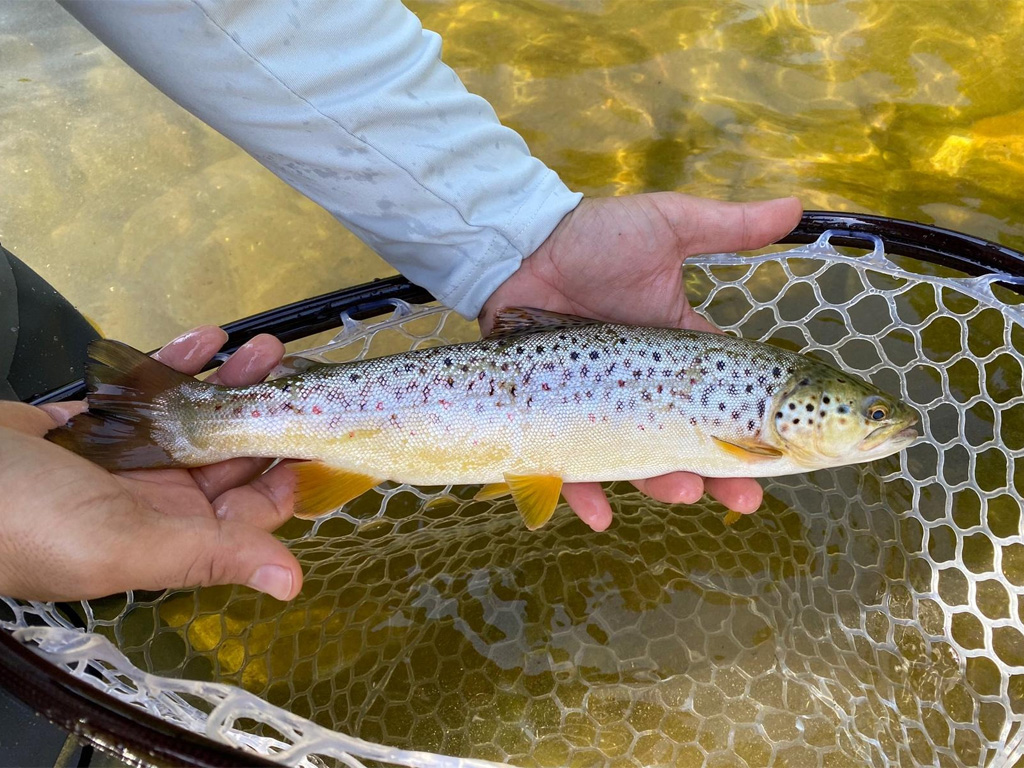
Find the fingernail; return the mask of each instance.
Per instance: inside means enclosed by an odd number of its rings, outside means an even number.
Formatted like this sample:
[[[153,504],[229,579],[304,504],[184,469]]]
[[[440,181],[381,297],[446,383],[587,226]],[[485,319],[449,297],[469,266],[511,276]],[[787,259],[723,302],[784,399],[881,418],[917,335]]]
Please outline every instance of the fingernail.
[[[248,582],[247,586],[283,601],[288,599],[291,593],[293,585],[293,579],[290,571],[280,566],[272,565],[266,565],[257,569]]]
[[[187,350],[183,356],[186,361],[191,359],[203,342],[202,333],[202,327],[198,327],[183,334],[177,337],[168,343],[153,356],[160,360],[161,353],[174,349],[183,349]]]

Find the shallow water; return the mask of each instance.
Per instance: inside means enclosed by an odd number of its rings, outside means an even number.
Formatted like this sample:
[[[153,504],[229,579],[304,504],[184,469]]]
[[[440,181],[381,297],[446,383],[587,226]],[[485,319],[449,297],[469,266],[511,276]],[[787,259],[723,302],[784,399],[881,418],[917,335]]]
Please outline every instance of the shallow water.
[[[936,223],[1024,249],[1024,61],[1024,1],[723,0],[593,0],[420,2],[411,7],[445,39],[444,57],[572,188],[597,196],[669,189],[738,201],[797,193],[808,207],[863,211]],[[49,279],[108,334],[146,348],[201,322],[223,322],[392,271],[328,215],[150,87],[50,1],[17,0],[0,5],[0,241]]]

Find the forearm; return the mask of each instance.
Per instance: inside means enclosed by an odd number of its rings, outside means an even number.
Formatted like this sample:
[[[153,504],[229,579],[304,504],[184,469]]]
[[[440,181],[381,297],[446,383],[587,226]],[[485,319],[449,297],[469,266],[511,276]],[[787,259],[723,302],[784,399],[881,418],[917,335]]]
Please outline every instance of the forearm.
[[[339,218],[398,270],[468,317],[476,316],[484,300],[533,252],[581,197],[570,192],[554,173],[533,157],[517,133],[501,126],[489,104],[466,91],[453,71],[441,63],[439,36],[423,30],[415,16],[396,0],[349,0],[285,4],[269,0],[251,0],[247,3],[177,0],[120,3],[65,0],[64,6],[124,60],[174,100],[245,149],[268,168]]]

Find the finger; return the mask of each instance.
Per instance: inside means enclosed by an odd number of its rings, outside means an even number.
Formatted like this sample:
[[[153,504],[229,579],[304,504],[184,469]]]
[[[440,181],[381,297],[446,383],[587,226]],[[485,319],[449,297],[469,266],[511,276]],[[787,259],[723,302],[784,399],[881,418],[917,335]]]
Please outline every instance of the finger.
[[[676,472],[651,478],[633,481],[632,484],[642,492],[651,497],[664,503],[675,504],[694,504],[703,496],[705,488],[703,479],[698,475],[688,472]]]
[[[191,375],[198,374],[224,344],[228,338],[226,333],[220,327],[207,325],[198,327],[174,339],[153,355],[154,358],[178,371]]]
[[[242,345],[214,374],[209,377],[208,381],[229,386],[243,386],[256,383],[264,379],[280,361],[285,351],[284,346],[276,337],[266,334],[260,334]]]
[[[574,483],[563,485],[562,496],[577,516],[593,530],[598,532],[606,530],[612,522],[612,511],[604,491],[599,483]]]
[[[26,434],[34,436],[41,436],[59,424],[48,412],[36,407],[22,403],[10,401],[0,401],[0,427],[5,427]]]
[[[230,489],[245,485],[261,475],[273,463],[272,459],[241,457],[223,461],[210,465],[189,470],[194,480],[204,494],[211,502]]]
[[[291,600],[301,588],[302,574],[299,564],[285,546],[266,531],[239,522],[202,517],[169,517],[157,514],[144,516],[132,534],[131,552],[122,556],[116,579],[121,582],[112,591],[128,588],[155,589],[233,584],[246,585],[281,600]]]
[[[64,425],[73,417],[87,411],[88,407],[86,401],[65,401],[63,402],[44,404],[37,407],[44,411],[52,418],[56,425]]]
[[[686,235],[686,255],[702,253],[727,252],[757,249],[769,245],[788,233],[799,223],[802,211],[800,201],[794,197],[749,203],[731,203],[679,195],[668,208],[662,208],[673,222],[675,228]]]
[[[763,498],[763,490],[756,480],[749,478],[704,478],[704,485],[706,492],[729,509],[744,514],[754,513],[761,505]]]
[[[214,500],[213,507],[217,517],[223,520],[242,522],[271,532],[292,518],[294,509],[294,492],[296,476],[286,465],[279,465],[247,484],[227,491]]]

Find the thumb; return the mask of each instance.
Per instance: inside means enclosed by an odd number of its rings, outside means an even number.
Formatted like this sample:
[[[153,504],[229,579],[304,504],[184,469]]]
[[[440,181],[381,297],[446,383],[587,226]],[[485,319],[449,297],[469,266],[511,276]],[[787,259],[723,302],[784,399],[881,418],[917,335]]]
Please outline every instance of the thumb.
[[[182,587],[242,584],[281,600],[291,600],[299,593],[304,578],[298,561],[280,541],[265,531],[244,523],[200,516],[175,517],[156,514],[150,519],[143,535],[138,531],[131,547],[137,555],[129,565],[133,573],[125,575],[130,585],[146,589],[164,589],[170,586]]]
[[[751,250],[766,246],[776,241],[794,229],[800,221],[802,210],[801,202],[794,197],[747,203],[729,203],[673,193],[661,193],[672,197],[659,201],[659,207],[686,243],[686,255]]]

